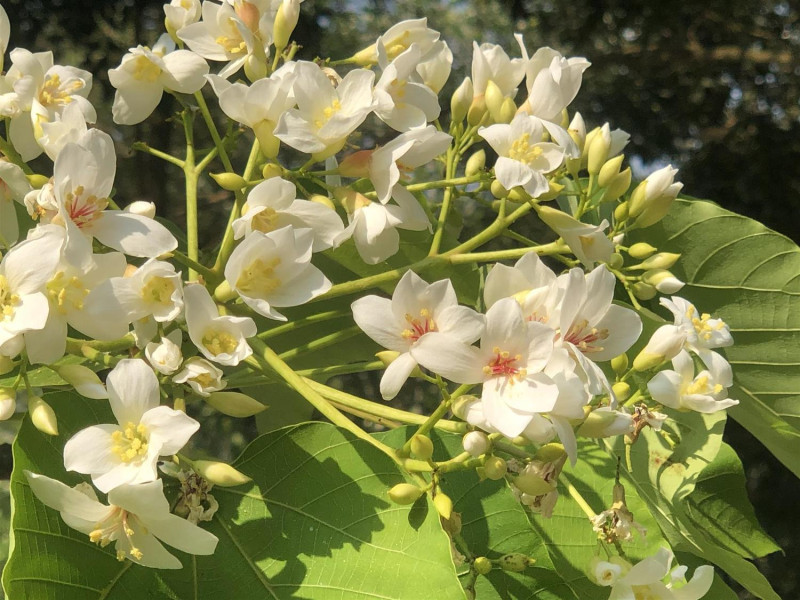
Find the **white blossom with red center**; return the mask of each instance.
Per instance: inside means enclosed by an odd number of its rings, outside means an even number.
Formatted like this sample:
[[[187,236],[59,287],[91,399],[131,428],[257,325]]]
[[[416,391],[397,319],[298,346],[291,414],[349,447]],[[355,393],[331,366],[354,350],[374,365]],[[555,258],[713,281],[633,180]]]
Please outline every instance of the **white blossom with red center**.
[[[532,252],[521,257],[512,268],[497,262],[487,275],[484,290],[484,299],[487,307],[490,307],[502,298],[513,297],[520,303],[525,319],[551,325],[551,315],[556,313],[564,293],[565,276],[557,277],[554,272],[546,266],[536,254]]]
[[[417,364],[411,353],[416,346],[431,335],[441,335],[459,344],[469,345],[479,338],[483,330],[484,321],[483,316],[466,307],[459,306],[453,286],[449,280],[442,280],[429,284],[409,270],[398,283],[391,300],[373,295],[359,299],[352,304],[354,320],[368,336],[385,348],[400,353],[387,369],[381,381],[380,387],[383,397],[388,400],[394,398]]]
[[[514,298],[505,298],[498,301],[487,311],[485,332],[478,348],[441,333],[434,332],[423,336],[411,350],[411,354],[420,365],[455,382],[468,384],[483,383],[481,398],[481,412],[488,427],[508,437],[515,437],[523,432],[538,414],[551,412],[559,399],[559,387],[554,378],[544,370],[553,356],[555,331],[542,323],[526,320],[518,303]]]

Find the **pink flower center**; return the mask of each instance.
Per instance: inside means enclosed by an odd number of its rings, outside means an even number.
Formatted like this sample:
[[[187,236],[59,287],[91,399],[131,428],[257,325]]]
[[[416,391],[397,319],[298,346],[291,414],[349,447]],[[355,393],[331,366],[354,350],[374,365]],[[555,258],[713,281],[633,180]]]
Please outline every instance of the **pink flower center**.
[[[417,340],[428,332],[437,331],[437,327],[430,311],[426,309],[420,309],[419,317],[415,317],[409,314],[404,315],[409,327],[402,332],[402,337],[412,342],[416,342]]]
[[[607,329],[598,329],[594,327],[588,327],[588,322],[584,320],[572,325],[563,337],[564,341],[568,342],[574,345],[583,353],[589,353],[602,351],[603,347],[597,344],[608,338],[609,333]]]
[[[108,200],[105,198],[98,198],[93,195],[84,197],[84,186],[79,186],[67,194],[65,202],[65,208],[69,217],[78,228],[83,228],[90,224],[100,216],[102,212],[108,205]]]
[[[521,379],[527,376],[527,370],[521,367],[522,355],[518,354],[511,356],[510,352],[501,350],[499,347],[494,347],[492,351],[494,356],[488,364],[482,369],[486,375],[495,376],[502,376],[509,377],[513,379]]]

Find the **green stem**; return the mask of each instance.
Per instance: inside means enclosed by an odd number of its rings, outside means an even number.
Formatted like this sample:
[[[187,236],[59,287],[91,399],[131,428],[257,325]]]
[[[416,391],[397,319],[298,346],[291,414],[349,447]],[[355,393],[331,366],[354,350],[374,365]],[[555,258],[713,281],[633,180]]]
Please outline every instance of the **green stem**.
[[[350,316],[352,311],[334,310],[313,314],[308,316],[273,328],[258,334],[259,339],[266,340],[287,333],[295,331],[306,326],[323,322],[338,318]]]
[[[201,91],[197,91],[194,95],[196,101],[213,140],[218,150],[220,158],[225,168],[229,172],[234,172],[232,164],[225,149],[218,131]]]
[[[557,242],[552,242],[547,244],[535,246],[505,250],[464,254],[449,256],[450,264],[478,263],[483,262],[492,262],[517,259],[531,252],[535,252],[541,256],[557,254],[568,249],[563,243]]]
[[[188,110],[184,110],[182,117],[186,141],[186,157],[183,163],[185,182],[186,208],[187,250],[188,259],[196,263],[199,262],[198,210],[197,202],[198,174],[195,168],[195,157],[193,123],[192,113]],[[188,275],[189,281],[196,281],[198,277],[198,271],[190,267]]]
[[[361,333],[361,329],[357,325],[349,328],[339,331],[330,334],[296,347],[284,352],[279,355],[282,360],[288,361],[304,354],[325,348],[347,339],[357,336]]]
[[[487,178],[487,174],[476,174],[478,175],[467,176],[456,178],[451,178],[435,181],[412,184],[405,186],[407,191],[414,192],[425,191],[434,189],[447,188],[454,186],[465,185],[479,182]]]
[[[474,387],[472,384],[463,384],[452,394],[448,394],[445,388],[441,389],[444,396],[442,401],[437,408],[420,426],[414,435],[427,435],[435,426],[437,422],[443,418],[445,414],[449,411],[453,401],[457,398],[466,393]],[[398,452],[399,456],[404,457],[409,455],[411,450],[411,437]]]
[[[451,185],[446,187],[443,195],[443,199],[431,246],[429,252],[429,256],[434,256],[438,254],[440,249],[451,204],[453,190],[453,186]],[[460,155],[456,149],[450,147],[447,152],[446,159],[446,165],[445,180],[451,180],[454,176]]]
[[[83,355],[82,347],[86,346],[102,352],[116,352],[126,350],[136,345],[133,334],[128,334],[121,338],[111,341],[82,340],[68,337],[67,342],[66,351],[71,354]]]
[[[172,252],[172,258],[177,262],[195,271],[204,277],[208,281],[212,282],[216,280],[217,276],[214,272],[200,263],[190,258],[184,254],[176,250]]]
[[[136,151],[144,152],[176,166],[182,169],[184,168],[184,161],[163,151],[153,148],[144,142],[138,141],[132,144],[132,149]]]

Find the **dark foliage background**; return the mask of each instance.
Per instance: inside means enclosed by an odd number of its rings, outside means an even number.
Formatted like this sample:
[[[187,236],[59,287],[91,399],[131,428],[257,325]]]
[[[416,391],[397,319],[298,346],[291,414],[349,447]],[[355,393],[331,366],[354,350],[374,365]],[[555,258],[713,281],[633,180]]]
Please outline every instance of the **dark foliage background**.
[[[529,50],[547,44],[569,55],[587,56],[593,63],[574,108],[580,110],[591,127],[605,120],[633,134],[627,152],[639,175],[668,162],[679,167],[686,194],[709,199],[758,220],[800,242],[800,21],[800,8],[796,2],[721,0],[694,2],[631,0],[470,0],[449,2],[417,0],[305,0],[296,37],[307,44],[299,56],[309,59],[319,55],[344,57],[373,41],[380,32],[402,18],[427,16],[431,25],[444,33],[455,55],[455,68],[468,69],[472,55],[471,40],[500,42],[514,55],[513,32],[523,32]],[[163,102],[156,114],[143,126],[118,128],[110,120],[111,89],[106,74],[132,45],[153,43],[163,29],[162,2],[149,0],[4,0],[12,25],[11,48],[19,45],[35,51],[53,49],[57,63],[83,67],[96,75],[92,100],[99,110],[99,127],[111,133],[118,145],[119,169],[117,196],[124,204],[139,198],[156,202],[161,216],[182,220],[181,183],[165,164],[129,150],[133,140],[145,139],[157,148],[169,148],[182,143],[182,132],[170,122],[169,102]],[[759,565],[784,599],[800,597],[797,566],[800,562],[800,522],[795,513],[800,483],[739,425],[730,420],[726,434],[746,466],[752,500],[765,527],[787,553],[766,558]],[[226,209],[228,196],[210,185],[200,190],[207,204],[200,217],[209,225]]]

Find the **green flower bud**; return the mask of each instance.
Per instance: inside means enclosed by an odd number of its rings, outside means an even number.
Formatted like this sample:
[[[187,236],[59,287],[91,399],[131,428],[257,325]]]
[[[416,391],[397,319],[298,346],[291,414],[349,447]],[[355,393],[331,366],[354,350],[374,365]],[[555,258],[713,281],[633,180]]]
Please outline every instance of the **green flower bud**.
[[[449,496],[440,492],[433,498],[434,505],[442,518],[446,519],[450,519],[453,509],[453,503]]]
[[[565,451],[563,445],[557,442],[553,442],[544,445],[538,449],[534,456],[536,460],[546,463],[555,462],[563,458]]]
[[[467,122],[472,126],[476,126],[481,124],[487,114],[487,109],[485,96],[474,97],[467,113]]]
[[[495,198],[500,199],[507,197],[509,192],[496,180],[493,180],[490,186],[490,190],[492,194]]]
[[[622,374],[626,372],[629,364],[629,360],[627,354],[624,353],[619,355],[611,360],[611,367],[613,371],[617,374]]]
[[[486,106],[487,109],[491,118],[494,122],[498,122],[505,97],[500,89],[494,81],[490,80],[487,83],[484,97]]]
[[[647,283],[641,282],[637,282],[632,285],[632,289],[634,294],[638,299],[643,300],[649,300],[655,297],[657,293],[657,291],[655,287]]]
[[[612,254],[608,262],[608,266],[613,269],[617,269],[621,268],[624,264],[624,258],[619,252]]]
[[[30,396],[28,399],[28,412],[34,426],[40,431],[48,435],[54,436],[58,436],[58,428],[57,419],[52,407],[39,396]]]
[[[630,396],[631,388],[629,384],[625,382],[617,382],[612,385],[612,389],[617,398],[617,400],[621,402],[626,400]]]
[[[242,393],[221,391],[222,392],[214,392],[205,398],[206,402],[220,412],[226,415],[237,418],[243,418],[252,416],[265,410],[267,406],[247,395]]]
[[[506,97],[503,102],[499,114],[496,119],[497,123],[507,124],[512,121],[517,112],[517,107],[513,99],[514,98]]]
[[[10,418],[16,411],[16,392],[11,388],[0,387],[0,421],[4,421]]]
[[[273,163],[266,163],[262,170],[262,175],[265,180],[281,176],[283,173],[283,169],[280,165]]]
[[[632,173],[630,168],[626,168],[610,182],[603,196],[603,201],[608,202],[616,200],[625,193],[626,193],[630,186],[632,178]]]
[[[0,356],[0,376],[7,374],[15,368],[16,364],[11,358],[4,356]],[[0,259],[2,256],[0,253]]]
[[[223,303],[228,302],[238,297],[238,293],[234,290],[231,287],[227,280],[223,280],[216,288],[213,295],[215,299],[219,302]]]
[[[619,155],[610,159],[604,163],[599,172],[597,181],[599,186],[606,189],[611,183],[613,179],[617,177],[620,173],[621,166],[624,159],[624,155]]]
[[[231,466],[225,463],[217,461],[197,460],[192,463],[194,470],[205,479],[211,483],[223,487],[232,487],[249,483],[252,479]]]
[[[85,366],[76,364],[58,366],[55,369],[59,376],[75,388],[78,393],[85,397],[93,399],[105,399],[109,397],[105,387],[95,372]]]
[[[453,123],[461,123],[467,115],[469,109],[473,98],[474,91],[471,79],[468,76],[455,91],[451,99],[451,119]]]
[[[424,493],[422,489],[414,485],[407,483],[400,483],[391,488],[388,492],[390,499],[394,502],[400,505],[407,505],[412,504],[421,497]]]
[[[615,208],[614,217],[617,222],[622,222],[627,220],[629,215],[628,214],[628,202],[623,202]]]
[[[659,269],[669,269],[678,261],[681,255],[676,253],[660,252],[643,261],[639,266],[642,270]]]
[[[335,210],[335,205],[331,199],[327,196],[320,194],[313,194],[309,197],[309,201],[311,201],[323,205],[331,209],[331,210]]]
[[[649,244],[644,242],[640,242],[634,244],[629,248],[628,253],[631,257],[637,259],[642,260],[647,258],[656,252],[658,249]]]
[[[499,561],[500,565],[503,570],[514,572],[521,572],[531,565],[535,564],[536,560],[520,553],[505,554]]]
[[[608,159],[608,156],[611,144],[610,127],[606,124],[592,137],[590,145],[587,143],[587,169],[590,174],[597,175],[602,167]]]
[[[50,181],[50,178],[44,175],[38,174],[31,174],[26,176],[29,182],[34,189],[40,189],[46,184]]]
[[[247,182],[240,175],[233,173],[216,173],[218,174],[210,173],[211,177],[224,189],[230,191],[238,191],[247,186]]]
[[[281,53],[286,47],[299,19],[299,12],[292,9],[292,3],[281,2],[276,14],[273,27],[273,44],[275,45],[276,53]]]
[[[541,496],[554,490],[555,486],[536,474],[530,473],[522,473],[513,480],[514,485],[523,492],[532,496]]]
[[[477,174],[483,170],[485,166],[486,158],[485,150],[481,149],[471,155],[469,159],[467,160],[465,168],[465,175],[469,177]]]
[[[410,445],[412,453],[418,458],[426,461],[431,459],[434,449],[432,441],[426,435],[420,434],[415,434],[411,439],[411,443]]]
[[[491,571],[493,567],[492,562],[487,558],[482,556],[475,558],[473,564],[475,569],[478,574],[483,575],[487,575]]]
[[[506,461],[501,458],[494,456],[491,457],[488,457],[483,467],[485,476],[490,479],[495,480],[500,480],[507,474],[507,466]]]

